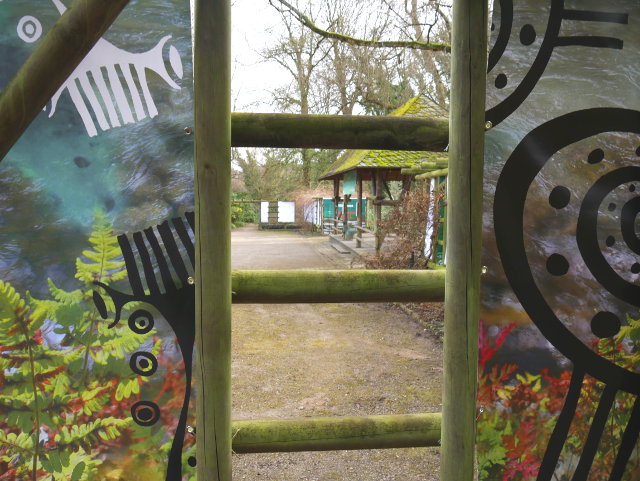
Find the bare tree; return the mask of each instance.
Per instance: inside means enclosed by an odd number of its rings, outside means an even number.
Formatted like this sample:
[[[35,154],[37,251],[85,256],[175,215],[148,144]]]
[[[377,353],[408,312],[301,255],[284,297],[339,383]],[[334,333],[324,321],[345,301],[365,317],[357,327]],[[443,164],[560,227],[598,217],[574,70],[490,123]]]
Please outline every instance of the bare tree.
[[[260,52],[264,60],[276,62],[289,74],[290,81],[273,91],[273,103],[280,111],[304,114],[316,113],[349,115],[358,112],[377,115],[388,113],[417,94],[426,95],[440,105],[446,106],[448,97],[449,5],[435,0],[316,0],[302,3],[297,0],[269,0],[270,4],[281,14],[283,34]],[[322,153],[308,148],[297,151],[282,152],[282,161],[302,186],[311,186],[315,176],[336,157],[337,153]],[[236,162],[245,173],[245,184],[256,171],[265,176],[266,160],[253,156],[250,162]],[[279,158],[275,151],[268,154],[271,164]],[[259,181],[260,175],[254,177],[255,183]]]
[[[266,48],[261,52],[262,58],[275,61],[288,71],[292,79],[291,83],[280,88],[274,92],[274,101],[281,111],[292,111],[302,114],[308,114],[316,110],[313,86],[317,74],[316,70],[323,60],[328,56],[328,52],[324,45],[324,38],[316,36],[289,16],[283,16],[283,21],[286,33],[275,46]],[[311,182],[310,170],[313,159],[312,152],[307,149],[301,149],[299,153],[302,170],[302,182],[305,186],[309,186]]]
[[[412,28],[414,37],[419,41],[431,41],[432,39],[449,42],[451,26],[449,16],[444,12],[442,4],[435,0],[418,3],[418,0],[404,0],[405,17],[411,21],[408,25]],[[432,50],[413,50],[412,54],[419,67],[414,70],[423,74],[423,83],[421,91],[431,96],[438,104],[443,106],[447,104],[449,79],[448,73],[449,69],[449,56]]]
[[[233,164],[241,170],[241,177],[249,197],[255,200],[271,200],[286,199],[289,194],[300,188],[301,174],[300,166],[295,157],[295,153],[278,149],[269,149],[259,152],[255,149],[233,149],[232,154]]]
[[[434,0],[326,0],[319,2],[308,2],[304,12],[294,0],[269,0],[287,22],[294,21],[318,38],[327,40],[319,45],[326,53],[326,61],[321,64],[321,105],[334,113],[351,114],[358,103],[367,113],[385,113],[417,94],[426,95],[443,107],[448,104],[448,69],[450,26],[450,2]],[[326,28],[318,27],[319,23],[325,24]]]
[[[281,11],[287,10],[300,23],[315,33],[323,37],[332,39],[352,45],[379,48],[406,48],[435,51],[450,51],[450,45],[446,43],[431,42],[428,36],[426,41],[409,39],[407,40],[384,40],[360,38],[346,34],[342,32],[330,29],[323,29],[318,26],[309,15],[306,14],[287,0],[270,0],[270,3]],[[283,8],[277,6],[278,2]]]

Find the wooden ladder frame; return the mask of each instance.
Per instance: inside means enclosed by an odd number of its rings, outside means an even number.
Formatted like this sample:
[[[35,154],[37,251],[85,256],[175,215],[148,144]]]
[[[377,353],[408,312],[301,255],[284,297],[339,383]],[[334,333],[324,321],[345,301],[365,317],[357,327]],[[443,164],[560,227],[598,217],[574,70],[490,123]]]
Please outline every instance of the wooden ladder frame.
[[[235,452],[251,452],[432,446],[441,439],[441,481],[472,481],[474,473],[479,297],[481,241],[485,94],[487,53],[487,0],[455,0],[453,11],[450,126],[435,120],[386,117],[292,115],[286,114],[234,114],[230,113],[231,31],[231,0],[194,0],[194,47],[196,194],[196,312],[197,466],[198,479],[210,481],[230,481],[232,444]],[[435,150],[445,145],[449,142],[447,245],[448,259],[446,279],[443,271],[260,271],[231,271],[230,252],[231,146],[401,149],[405,150]],[[430,414],[336,418],[309,418],[292,421],[231,421],[231,302],[338,302],[433,301],[445,298],[444,380],[442,422],[438,413]],[[127,4],[128,0],[75,0],[0,94],[0,161],[33,120]],[[312,282],[296,283],[298,276],[315,276]],[[345,279],[359,287],[350,292],[344,285]],[[367,429],[365,436],[354,434],[354,426]],[[244,433],[237,439],[231,438],[234,427]],[[290,289],[272,289],[279,282]]]

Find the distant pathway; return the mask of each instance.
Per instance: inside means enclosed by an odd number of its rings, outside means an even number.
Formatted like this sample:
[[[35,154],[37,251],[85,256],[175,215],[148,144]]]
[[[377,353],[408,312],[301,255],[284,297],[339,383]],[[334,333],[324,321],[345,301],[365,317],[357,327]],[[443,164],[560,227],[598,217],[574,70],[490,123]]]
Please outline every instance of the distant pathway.
[[[293,305],[235,305],[233,311],[233,419],[360,415],[440,411],[442,359],[441,346],[427,336],[425,331],[400,311],[380,304],[297,304]],[[438,448],[416,448],[410,449],[234,455],[234,480],[309,481],[337,480],[342,481],[436,481],[438,477]],[[332,269],[349,267],[350,257],[331,248],[326,237],[304,236],[294,232],[258,231],[250,226],[234,231],[232,237],[232,265],[234,269]]]
[[[232,269],[239,269],[333,269],[350,268],[351,254],[341,254],[331,247],[326,236],[314,235],[302,235],[294,231],[268,230],[258,230],[253,224],[232,231]]]

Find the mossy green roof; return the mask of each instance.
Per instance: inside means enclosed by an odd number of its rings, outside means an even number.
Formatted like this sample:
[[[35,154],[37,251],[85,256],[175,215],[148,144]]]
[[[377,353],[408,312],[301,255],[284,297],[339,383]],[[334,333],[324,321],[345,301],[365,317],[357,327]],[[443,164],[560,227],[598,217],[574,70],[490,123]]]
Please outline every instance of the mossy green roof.
[[[396,169],[411,167],[426,161],[447,160],[447,154],[442,152],[410,151],[370,150],[347,150],[320,176],[320,180],[329,178],[357,168],[365,168]],[[448,118],[448,112],[423,96],[416,96],[388,115],[393,116],[420,117],[437,118]]]

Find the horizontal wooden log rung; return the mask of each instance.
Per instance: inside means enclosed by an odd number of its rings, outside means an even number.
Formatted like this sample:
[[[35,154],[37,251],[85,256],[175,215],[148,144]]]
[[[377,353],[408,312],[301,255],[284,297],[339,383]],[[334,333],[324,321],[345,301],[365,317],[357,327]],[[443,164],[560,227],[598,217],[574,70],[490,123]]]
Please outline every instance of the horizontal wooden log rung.
[[[442,160],[433,161],[429,161],[421,162],[418,166],[425,169],[430,168],[434,168],[434,167],[438,168],[443,168],[447,167],[449,163],[447,159],[440,159]]]
[[[444,300],[445,269],[434,270],[244,270],[232,271],[232,303],[312,303],[401,302],[440,302]]]
[[[448,176],[448,171],[449,173],[448,167],[444,169],[431,171],[432,172],[425,173],[418,175],[416,175],[415,179],[418,180],[425,180],[442,176]]]
[[[363,416],[353,417],[335,417],[236,421],[232,423],[233,452],[240,453],[291,452],[361,449],[379,449],[413,447],[425,447],[440,446],[441,413],[425,413],[423,414]]]
[[[342,149],[369,149],[427,151],[443,151],[448,143],[448,121],[444,119],[416,118],[388,116],[317,115],[247,113],[232,113],[232,147],[311,148]]]

